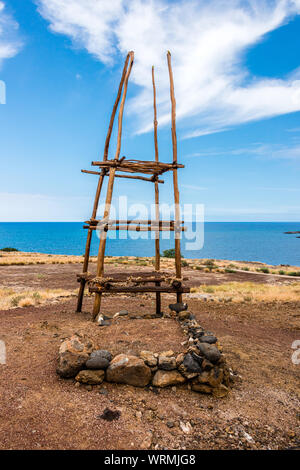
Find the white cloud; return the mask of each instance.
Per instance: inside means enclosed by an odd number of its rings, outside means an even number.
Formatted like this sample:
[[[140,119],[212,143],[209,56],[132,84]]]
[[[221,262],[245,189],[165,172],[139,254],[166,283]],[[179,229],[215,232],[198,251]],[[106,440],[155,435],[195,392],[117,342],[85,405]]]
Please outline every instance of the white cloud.
[[[51,30],[69,36],[75,44],[86,49],[104,63],[118,63],[128,50],[134,50],[136,60],[131,79],[140,87],[137,96],[129,103],[129,111],[137,116],[138,133],[152,129],[152,98],[151,65],[155,63],[158,96],[159,124],[164,125],[169,122],[170,109],[168,76],[165,53],[168,49],[172,51],[177,103],[177,116],[187,138],[219,131],[244,122],[266,118],[300,110],[300,89],[299,70],[285,78],[272,79],[252,77],[243,65],[243,57],[248,48],[262,40],[264,36],[292,19],[294,15],[300,14],[300,0],[212,0],[208,2],[201,0],[181,0],[168,2],[164,0],[113,0],[107,1],[85,0],[36,0],[40,12],[50,23]]]
[[[275,144],[261,143],[257,143],[246,147],[227,149],[215,149],[207,150],[204,152],[199,152],[192,154],[186,155],[186,158],[200,157],[239,156],[244,156],[252,155],[260,157],[276,159],[296,160],[296,161],[300,159],[300,144],[290,145]]]
[[[21,46],[20,42],[17,38],[17,33],[18,25],[12,18],[5,10],[5,5],[3,1],[0,1],[0,67],[4,60],[15,56],[18,52]]]

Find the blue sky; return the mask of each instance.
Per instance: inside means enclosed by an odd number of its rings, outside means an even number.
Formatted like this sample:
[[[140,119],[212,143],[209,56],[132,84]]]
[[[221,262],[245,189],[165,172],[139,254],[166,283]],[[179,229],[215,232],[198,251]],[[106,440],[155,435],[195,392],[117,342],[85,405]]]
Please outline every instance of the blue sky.
[[[187,167],[179,173],[181,202],[204,204],[206,221],[300,221],[300,70],[299,66],[300,32],[300,1],[234,1],[220,2],[154,1],[39,0],[0,0],[0,78],[6,85],[6,104],[0,104],[0,221],[82,221],[90,216],[97,177],[81,174],[81,168],[89,168],[92,160],[101,159],[110,114],[127,49],[134,49],[136,58],[126,104],[121,155],[140,159],[154,159],[152,126],[151,65],[155,64],[158,94],[159,149],[161,161],[172,161],[172,152],[169,116],[170,108],[165,51],[170,48],[173,61],[178,118],[178,160]],[[152,202],[154,189],[151,184],[118,180],[114,198],[127,193],[129,201]],[[170,200],[170,175],[165,177],[166,183],[160,186],[162,202]],[[115,135],[114,131],[110,155],[114,157]]]

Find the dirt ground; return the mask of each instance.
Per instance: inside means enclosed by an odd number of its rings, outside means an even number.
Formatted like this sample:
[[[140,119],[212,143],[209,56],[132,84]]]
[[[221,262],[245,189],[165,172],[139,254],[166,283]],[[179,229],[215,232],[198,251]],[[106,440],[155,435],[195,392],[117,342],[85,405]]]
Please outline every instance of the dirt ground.
[[[300,366],[292,363],[292,342],[300,339],[300,302],[287,303],[221,303],[204,301],[187,295],[185,299],[201,325],[215,333],[223,347],[224,353],[237,378],[230,395],[222,400],[192,392],[185,385],[157,391],[151,388],[140,389],[129,386],[104,383],[89,390],[86,386],[75,387],[74,380],[62,380],[56,375],[57,352],[62,340],[75,332],[84,333],[91,337],[99,347],[108,349],[113,352],[137,353],[145,348],[157,352],[171,349],[180,352],[180,343],[185,339],[178,324],[172,319],[132,319],[126,317],[113,320],[110,326],[98,327],[91,320],[92,298],[85,297],[83,314],[75,314],[76,299],[37,307],[16,308],[0,312],[0,339],[6,343],[7,365],[0,365],[0,449],[245,449],[300,449],[300,433],[299,384]],[[34,288],[60,288],[73,290],[78,286],[75,275],[82,269],[79,264],[55,265],[1,266],[0,271],[0,285],[5,287]],[[277,282],[278,276],[247,273],[205,273],[188,269],[183,270],[191,286],[210,285],[232,281]],[[103,297],[102,311],[109,316],[125,307],[130,313],[142,315],[155,309],[153,295],[128,296],[120,295]],[[100,418],[105,408],[121,411],[119,419],[109,422]],[[169,303],[175,300],[173,295],[165,294],[162,298],[163,311],[167,311]],[[127,268],[110,266],[108,272],[119,271]],[[192,424],[188,433],[184,431],[186,422]],[[130,266],[130,271],[149,269]]]

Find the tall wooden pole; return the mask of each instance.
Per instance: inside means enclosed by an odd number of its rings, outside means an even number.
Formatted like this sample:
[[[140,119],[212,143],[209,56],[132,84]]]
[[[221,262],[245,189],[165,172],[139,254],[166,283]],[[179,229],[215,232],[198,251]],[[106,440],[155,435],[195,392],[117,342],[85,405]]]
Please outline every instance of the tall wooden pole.
[[[134,54],[132,50],[129,54],[130,58],[130,62],[125,76],[123,93],[120,105],[118,120],[118,134],[117,147],[115,156],[115,160],[119,159],[121,147],[122,127],[123,114],[128,85],[128,82],[132,67],[134,59]],[[115,176],[116,168],[112,167],[109,173],[109,177],[107,191],[105,206],[103,217],[109,219],[110,209],[112,197],[114,181]],[[101,233],[100,240],[98,255],[97,268],[97,277],[101,277],[103,273],[106,241],[106,232],[102,231]],[[93,312],[93,316],[95,319],[100,310],[101,302],[101,293],[96,293],[95,296]]]
[[[106,161],[108,157],[108,153],[111,136],[115,117],[116,113],[119,103],[122,91],[127,69],[130,56],[129,53],[126,58],[120,82],[117,96],[114,104],[111,116],[108,130],[105,143],[103,160]],[[106,172],[102,170],[99,178],[95,196],[94,204],[91,218],[95,218],[97,213],[101,191],[104,179]],[[93,230],[89,229],[88,231],[86,244],[85,251],[83,267],[83,273],[86,273],[88,269],[90,250]],[[86,283],[85,279],[81,279],[79,290],[77,303],[77,307],[76,311],[81,313],[85,284]]]
[[[158,122],[157,121],[156,95],[155,79],[154,74],[154,66],[152,66],[152,73],[153,95],[154,117],[154,135],[155,157],[155,161],[158,162],[159,160],[158,146],[157,131]],[[155,235],[155,271],[160,271],[160,240],[159,238],[160,232],[156,230]],[[158,178],[156,174],[155,185],[155,218],[156,222],[159,222],[160,215],[159,212],[159,190],[157,178]],[[156,294],[156,313],[158,316],[161,312],[161,295],[158,291]],[[160,286],[160,283],[156,283],[156,285]]]
[[[168,67],[169,71],[170,85],[170,94],[172,109],[172,136],[173,158],[173,163],[176,164],[177,162],[177,147],[176,124],[176,103],[174,89],[174,84],[172,68],[171,63],[171,54],[168,50],[167,57]],[[179,195],[177,168],[174,168],[173,173],[174,196],[175,208],[175,227],[179,228],[180,218]],[[175,230],[175,257],[176,277],[181,279],[181,259],[180,244],[180,240],[179,236],[180,232]],[[182,294],[177,292],[177,302],[182,302]]]

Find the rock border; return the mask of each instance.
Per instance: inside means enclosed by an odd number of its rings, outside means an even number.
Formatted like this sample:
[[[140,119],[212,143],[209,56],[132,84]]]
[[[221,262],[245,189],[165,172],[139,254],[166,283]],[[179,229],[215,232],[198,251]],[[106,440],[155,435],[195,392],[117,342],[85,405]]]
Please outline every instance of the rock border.
[[[176,319],[180,324],[184,333],[189,338],[180,345],[186,347],[185,351],[178,354],[172,351],[154,352],[145,350],[140,352],[138,356],[123,354],[118,354],[113,357],[109,351],[96,349],[90,339],[77,333],[63,342],[60,346],[57,371],[58,375],[63,378],[75,378],[76,383],[92,386],[101,384],[104,380],[108,382],[126,384],[139,387],[151,386],[161,388],[184,384],[188,384],[188,388],[196,392],[212,395],[219,398],[227,396],[234,380],[234,373],[227,364],[221,347],[215,335],[201,327],[196,320],[194,315],[187,310],[187,304],[178,303],[169,305],[170,312],[162,316]]]

